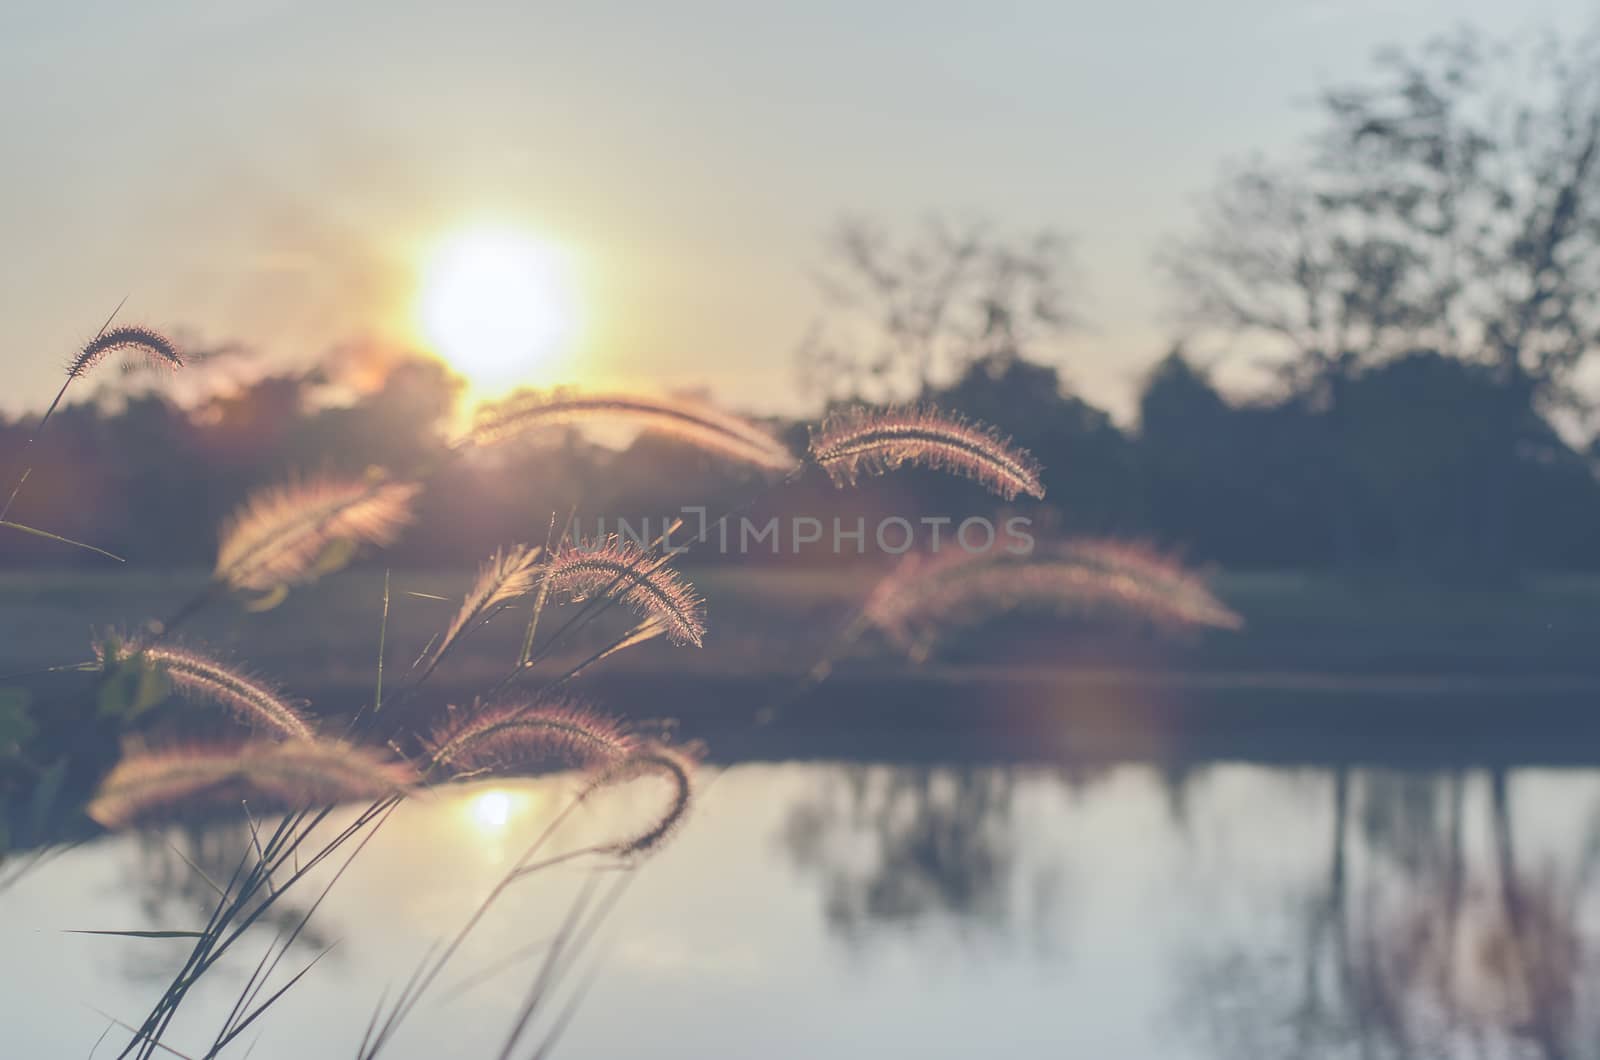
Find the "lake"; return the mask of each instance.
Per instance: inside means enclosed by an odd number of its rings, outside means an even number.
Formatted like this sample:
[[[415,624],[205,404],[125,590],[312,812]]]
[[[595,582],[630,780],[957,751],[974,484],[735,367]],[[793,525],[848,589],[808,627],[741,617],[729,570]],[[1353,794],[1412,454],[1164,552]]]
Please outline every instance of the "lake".
[[[1179,770],[1135,763],[1074,767],[811,762],[707,766],[701,804],[675,841],[629,876],[563,865],[521,880],[494,909],[384,1056],[496,1056],[541,959],[581,887],[627,878],[626,890],[554,997],[558,1003],[595,976],[557,1050],[566,1057],[1097,1055],[1101,1057],[1592,1056],[1599,1040],[1594,969],[1600,771],[1579,768],[1409,769],[1197,763]],[[431,944],[450,934],[575,789],[570,776],[483,784],[405,805],[352,864],[278,974],[280,981],[335,939],[339,945],[261,1021],[258,1056],[351,1057],[380,995],[397,990]],[[111,1016],[139,1019],[187,950],[187,941],[64,934],[67,929],[185,929],[203,922],[211,895],[175,852],[224,876],[248,839],[242,829],[106,837],[49,857],[11,886],[0,936],[9,1056],[86,1056]],[[274,933],[262,927],[193,999],[168,1040],[181,1051],[205,1046]],[[579,815],[560,833],[571,847],[598,840],[649,813],[653,792],[629,789]]]
[[[1245,633],[1178,642],[1043,629],[1010,631],[953,660],[913,668],[882,657],[842,659],[827,683],[790,697],[859,584],[710,573],[714,638],[698,653],[651,645],[584,679],[581,695],[633,718],[664,717],[709,748],[693,812],[673,841],[630,873],[595,858],[561,863],[517,881],[493,908],[383,1052],[384,1057],[497,1056],[575,902],[609,910],[558,975],[515,1054],[529,1057],[555,1027],[560,1057],[1085,1056],[1126,1058],[1569,1057],[1600,1055],[1596,861],[1600,849],[1600,589],[1557,580],[1514,593],[1353,586],[1280,577],[1233,580],[1227,595],[1249,618]],[[138,1023],[187,955],[190,941],[72,933],[197,930],[251,841],[244,820],[113,836],[70,829],[78,845],[27,845],[0,866],[0,982],[8,1057],[88,1056],[112,1019]],[[274,990],[332,944],[327,956],[237,1041],[233,1053],[307,1060],[353,1057],[376,1006],[398,992],[431,949],[449,938],[578,790],[574,776],[552,775],[443,789],[403,804],[353,861],[269,981]],[[330,727],[371,694],[383,581],[368,569],[332,579],[262,616],[222,609],[195,634],[311,702]],[[93,694],[94,675],[27,672],[84,658],[90,631],[170,612],[205,576],[105,579],[53,574],[0,580],[0,610],[14,617],[0,660],[43,710]],[[273,939],[286,934],[337,866],[330,862],[288,894],[188,999],[166,1042],[189,1056],[203,1054]],[[490,684],[517,650],[519,624],[487,628],[411,705],[417,725]],[[387,644],[401,667],[427,644],[467,575],[398,576]],[[656,812],[662,794],[644,781],[587,801],[541,849],[552,854],[614,839]],[[128,1037],[114,1028],[95,1055],[112,1057]]]

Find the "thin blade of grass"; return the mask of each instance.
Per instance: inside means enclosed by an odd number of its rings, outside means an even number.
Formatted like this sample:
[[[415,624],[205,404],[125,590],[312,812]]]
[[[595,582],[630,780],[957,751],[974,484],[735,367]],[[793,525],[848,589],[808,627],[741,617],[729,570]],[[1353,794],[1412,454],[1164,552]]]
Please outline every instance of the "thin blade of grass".
[[[544,845],[585,801],[581,795],[572,799],[546,826],[505,876],[501,878],[474,910],[431,966],[425,968],[429,959],[425,956],[417,968],[417,987],[399,998],[383,1021],[369,1048],[359,1054],[360,1060],[372,1060],[394,1034],[438,976],[502,894],[517,881],[520,868],[529,864]]]
[[[76,375],[70,374],[59,389],[55,397],[24,445],[19,462],[25,462],[28,454],[59,406]],[[0,507],[0,521],[4,520],[33,470],[31,466],[25,466],[4,505]],[[102,338],[131,295],[125,295],[108,316],[96,334],[95,339]]]
[[[9,528],[30,535],[68,545],[100,555],[120,563],[127,562],[124,558],[95,546],[46,531],[7,520],[0,520],[0,527]]]
[[[376,686],[374,700],[374,714],[381,710],[383,699],[383,676],[386,635],[390,604],[390,570],[386,568],[385,575],[377,664]]]
[[[86,935],[111,936],[145,939],[201,938],[206,934],[200,931],[182,930],[130,930],[62,929],[62,933]]]
[[[168,839],[167,844],[170,850],[177,856],[204,882],[220,897],[225,897],[225,892],[203,869],[186,855],[177,844]]]
[[[143,1034],[140,1030],[127,1023],[96,1008],[89,1006],[91,1010],[100,1016],[109,1020],[112,1024],[137,1036]],[[195,1060],[186,1054],[159,1042],[152,1041],[148,1043],[154,1048],[159,1049],[183,1060]]]
[[[376,823],[333,875],[315,900],[307,909],[280,948],[278,954],[267,967],[258,984],[250,994],[248,1003],[253,1001],[309,922],[333,888],[392,813],[399,801],[388,802],[376,819]],[[281,990],[255,1011],[257,1015],[282,994]],[[242,1029],[242,1025],[228,1035],[228,1041]],[[227,1043],[219,1040],[218,1048]]]
[[[569,910],[544,961],[541,965],[527,999],[519,1011],[516,1019],[498,1056],[498,1060],[508,1060],[535,1013],[552,969],[560,957],[565,947],[576,931],[593,898],[599,877],[592,875],[587,878]]]
[[[540,618],[548,597],[548,579],[541,579],[534,603],[518,662],[519,671],[528,665]],[[555,514],[552,512],[544,553],[548,557],[552,555],[554,547]],[[562,541],[569,534],[576,511],[575,505],[570,511],[562,532]]]
[[[476,972],[465,977],[441,995],[438,1004],[444,1004],[461,996],[517,966],[524,960],[548,948],[552,944],[553,938],[543,938],[522,947]]]
[[[106,1027],[93,1044],[86,1060],[93,1060],[94,1055],[115,1026],[115,1021],[109,1022]]]
[[[597,980],[602,966],[602,958],[597,958],[590,967],[552,1023],[544,1039],[529,1060],[542,1060],[550,1056],[571,1023],[582,1003]]]
[[[408,671],[408,677],[412,674],[420,667],[423,661],[431,652],[440,635],[436,632],[430,639],[416,658],[415,658]]]
[[[241,990],[220,1031],[210,1050],[211,1054],[216,1052],[221,1038],[233,1026],[233,1022],[252,1000],[258,984],[276,946],[281,939],[281,932],[264,950],[260,959]]]
[[[530,1017],[538,1012],[553,984],[580,959],[635,877],[630,870],[618,877],[587,921],[581,927],[578,936],[570,947],[554,947],[547,957],[545,966],[526,1006]],[[587,985],[581,983],[575,996],[553,1023],[536,1055],[541,1055],[551,1048],[575,1013],[578,1002],[587,991]],[[571,956],[566,956],[560,949],[568,949]]]
[[[317,963],[337,946],[336,941],[323,950],[315,957],[299,972],[258,1006],[207,1055],[213,1056],[235,1038],[305,976]]]
[[[254,848],[256,852],[259,864],[266,866],[268,860],[266,854],[261,845],[258,826],[246,803],[241,802]],[[270,866],[264,869],[265,882],[269,892],[275,895],[276,891],[273,881]]]
[[[387,984],[380,993],[358,1047],[357,1056],[364,1055],[377,1024],[378,1019],[382,1012],[388,995],[388,988]]]

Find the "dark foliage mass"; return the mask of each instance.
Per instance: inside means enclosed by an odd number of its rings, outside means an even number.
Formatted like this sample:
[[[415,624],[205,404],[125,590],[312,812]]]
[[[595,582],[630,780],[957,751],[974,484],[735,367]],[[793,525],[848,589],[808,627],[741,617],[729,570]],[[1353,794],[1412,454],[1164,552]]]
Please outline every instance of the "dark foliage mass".
[[[1050,230],[1017,233],[935,217],[906,232],[856,219],[839,226],[819,273],[824,310],[798,349],[802,384],[821,402],[928,404],[1006,429],[1050,471],[1037,483],[1024,476],[999,490],[1046,530],[1134,537],[1236,568],[1361,569],[1467,581],[1503,579],[1523,569],[1593,567],[1600,443],[1575,450],[1550,420],[1593,427],[1587,376],[1600,333],[1600,34],[1501,48],[1464,31],[1386,56],[1366,80],[1322,94],[1306,152],[1230,168],[1193,231],[1163,252],[1189,337],[1213,361],[1275,365],[1278,385],[1263,397],[1229,400],[1177,349],[1147,377],[1131,427],[1063,390],[1058,338],[1083,316],[1084,294],[1069,242]],[[457,395],[440,367],[402,362],[381,388],[355,403],[330,403],[317,375],[278,376],[188,410],[149,395],[116,406],[68,406],[24,461],[30,424],[0,422],[0,457],[35,469],[9,518],[152,565],[193,563],[213,552],[212,528],[251,490],[284,475],[441,467]],[[430,566],[545,536],[552,514],[573,512],[591,535],[598,517],[660,520],[708,497],[740,496],[754,466],[781,475],[790,453],[763,436],[754,442],[697,413],[627,397],[583,396],[552,405],[542,396],[487,432],[515,436],[441,474],[388,563]],[[835,492],[815,468],[773,503],[753,490],[755,517],[791,514],[854,525],[858,516],[936,517],[973,511],[981,487],[911,468],[868,497]],[[594,406],[671,428],[641,437],[626,455],[594,444],[575,428],[524,438],[507,424],[567,424]],[[0,565],[103,562],[33,536],[0,536]],[[866,462],[845,450],[823,463],[840,478],[907,455],[882,449]],[[118,328],[84,350],[89,359],[144,333]],[[815,442],[797,425],[774,424],[796,454]],[[689,446],[687,432],[721,439],[722,458]]]
[[[1147,537],[1235,567],[1370,569],[1460,580],[1498,580],[1525,568],[1592,566],[1598,446],[1577,452],[1553,430],[1550,415],[1593,438],[1592,368],[1600,327],[1600,33],[1495,45],[1464,29],[1384,56],[1362,81],[1329,89],[1313,102],[1311,135],[1301,151],[1229,166],[1191,231],[1161,252],[1190,348],[1205,350],[1205,362],[1271,369],[1278,382],[1266,398],[1227,401],[1191,361],[1174,352],[1146,380],[1133,430],[1121,430],[1101,412],[1062,393],[1055,372],[1030,362],[1063,363],[1058,335],[1093,310],[1066,241],[937,219],[898,234],[860,220],[843,225],[819,271],[824,310],[801,348],[802,378],[816,394],[883,400],[923,398],[1007,428],[1048,467],[1044,494],[1068,528]]]
[[[1243,568],[1377,569],[1464,580],[1504,577],[1521,569],[1593,565],[1585,537],[1600,518],[1600,491],[1589,456],[1565,444],[1526,396],[1485,367],[1425,351],[1399,356],[1358,371],[1335,388],[1319,387],[1245,404],[1229,401],[1178,351],[1158,364],[1143,387],[1136,425],[1121,428],[1103,411],[1064,391],[1055,369],[1005,355],[980,359],[950,386],[929,388],[926,397],[977,420],[1001,423],[1044,464],[1047,504],[1021,499],[1016,508],[1046,529],[1105,534],[1181,547],[1189,558]],[[402,364],[381,388],[352,404],[328,405],[316,376],[276,376],[189,409],[152,394],[114,405],[88,403],[64,409],[30,459],[36,469],[15,510],[20,519],[98,544],[145,566],[192,565],[215,552],[214,527],[251,489],[280,479],[285,471],[358,473],[371,465],[402,469],[427,462],[445,447],[455,387],[439,367],[423,361]],[[414,566],[452,565],[507,540],[543,539],[553,513],[575,511],[586,533],[599,517],[661,520],[695,498],[737,495],[750,472],[660,436],[643,435],[623,454],[570,432],[559,432],[456,465],[422,500],[417,522],[386,555],[385,563]],[[834,490],[819,472],[781,495],[782,512],[758,503],[752,517],[801,513],[821,519],[970,513],[981,496],[980,486],[910,469],[867,500]],[[20,535],[0,537],[0,563],[10,566],[107,563],[102,558]],[[750,562],[838,562],[826,549],[795,557],[786,544],[780,558],[759,549]],[[0,423],[0,452],[20,452],[29,423]],[[804,430],[779,425],[799,447]],[[1485,480],[1505,482],[1505,492],[1484,489]]]

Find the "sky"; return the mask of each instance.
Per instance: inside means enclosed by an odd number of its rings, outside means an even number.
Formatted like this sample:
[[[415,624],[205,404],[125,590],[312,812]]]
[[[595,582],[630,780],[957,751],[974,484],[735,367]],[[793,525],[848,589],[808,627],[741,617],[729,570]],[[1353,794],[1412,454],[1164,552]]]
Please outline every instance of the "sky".
[[[1316,91],[1360,77],[1380,46],[1415,43],[1465,22],[1496,36],[1584,28],[1597,11],[1592,2],[1468,0],[956,3],[617,3],[187,2],[12,5],[0,19],[0,236],[0,305],[9,326],[0,350],[0,411],[43,406],[59,384],[62,364],[125,296],[120,320],[161,327],[202,348],[237,342],[259,352],[251,370],[304,363],[335,346],[366,341],[419,345],[418,289],[436,247],[462,228],[506,227],[533,234],[558,260],[575,321],[562,348],[529,381],[710,388],[731,405],[796,412],[794,349],[822,306],[812,278],[828,229],[846,213],[905,227],[931,212],[986,216],[1004,231],[1051,227],[1074,237],[1078,267],[1072,299],[1087,323],[1058,352],[1070,387],[1125,416],[1142,375],[1178,333],[1154,253],[1191,224],[1226,161],[1292,151],[1311,130]]]

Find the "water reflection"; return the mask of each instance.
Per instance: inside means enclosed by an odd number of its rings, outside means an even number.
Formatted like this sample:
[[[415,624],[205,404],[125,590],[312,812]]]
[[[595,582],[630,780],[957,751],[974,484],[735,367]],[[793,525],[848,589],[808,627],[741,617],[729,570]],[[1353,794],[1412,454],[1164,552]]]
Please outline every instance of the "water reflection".
[[[915,931],[941,927],[970,943],[985,934],[1006,938],[1029,937],[1042,945],[1052,937],[1053,922],[1062,902],[1063,867],[1054,857],[1025,868],[1018,853],[1033,837],[1020,834],[1015,815],[1018,774],[1007,769],[905,767],[896,769],[849,765],[838,768],[836,782],[821,785],[790,807],[782,831],[782,843],[800,874],[818,881],[827,926],[852,945],[868,944],[885,926]]]
[[[1034,767],[798,764],[736,766],[718,779],[680,837],[642,871],[597,947],[605,966],[563,1046],[567,1056],[1063,1055],[1202,1058],[1600,1057],[1600,998],[1594,948],[1600,923],[1600,773],[1593,771],[1273,768],[1214,763],[1177,770],[1130,764],[1083,774]],[[319,988],[296,990],[266,1028],[266,1055],[346,1056],[379,993],[403,979],[429,945],[452,930],[576,789],[569,777],[487,786],[405,807],[373,842],[313,919],[313,948],[344,939]],[[147,1007],[166,944],[58,935],[59,927],[190,927],[215,899],[204,877],[226,878],[252,840],[245,826],[112,839],[64,854],[18,882],[0,926],[0,994],[21,1055],[82,1055],[105,1024],[82,1019],[81,999],[125,1017]],[[512,893],[464,951],[441,996],[390,1055],[425,1058],[447,1040],[458,1055],[493,1055],[528,983],[531,957],[554,931],[589,871],[565,866]],[[593,843],[648,813],[652,793],[640,790],[576,815],[565,845]],[[237,981],[196,1000],[227,1008]],[[300,914],[285,907],[261,943]],[[215,1023],[196,1016],[197,1040]]]
[[[1283,889],[1287,913],[1277,925],[1215,941],[1185,956],[1180,1012],[1216,1054],[1240,1057],[1580,1057],[1600,1055],[1600,1015],[1586,912],[1592,911],[1596,844],[1571,833],[1544,847],[1537,859],[1523,857],[1507,772],[1497,769],[1482,775],[1357,773],[1341,769],[1331,775],[1324,875]],[[1597,805],[1588,811],[1590,837],[1600,816]]]
[[[138,920],[116,925],[116,929],[153,930],[197,930],[210,919],[223,887],[241,870],[246,871],[256,863],[257,826],[249,821],[177,826],[130,836],[118,882],[107,889],[108,900],[130,883]],[[187,956],[186,944],[123,950],[125,974],[135,981],[153,984],[168,982]],[[247,903],[242,916],[257,916],[262,934],[288,936],[304,918],[312,895],[286,896],[263,909],[261,900]],[[296,937],[296,945],[313,952],[326,948],[331,940],[314,919]]]

